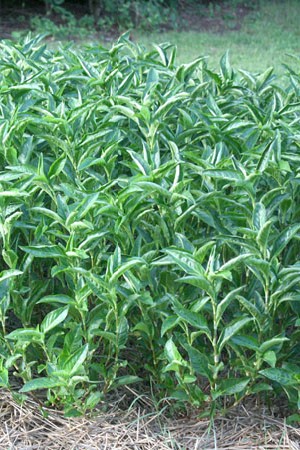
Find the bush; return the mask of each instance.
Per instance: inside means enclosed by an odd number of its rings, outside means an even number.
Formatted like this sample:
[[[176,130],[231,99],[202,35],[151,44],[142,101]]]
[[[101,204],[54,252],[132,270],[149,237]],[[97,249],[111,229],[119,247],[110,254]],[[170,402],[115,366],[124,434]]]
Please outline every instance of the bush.
[[[130,42],[125,34],[110,50],[95,46],[81,53],[70,48],[51,51],[34,39],[15,45],[8,42],[1,43],[1,71],[0,236],[1,242],[0,273],[0,384],[9,388],[14,377],[21,378],[23,393],[45,388],[49,404],[64,405],[67,415],[92,408],[110,391],[128,383],[152,384],[157,398],[170,397],[211,412],[221,406],[229,406],[252,394],[273,398],[285,391],[292,408],[299,404],[299,294],[299,215],[299,73],[287,71],[286,83],[281,83],[270,69],[259,76],[231,69],[227,54],[222,58],[219,73],[209,70],[203,58],[178,67],[174,63],[175,49],[165,44],[148,53]]]

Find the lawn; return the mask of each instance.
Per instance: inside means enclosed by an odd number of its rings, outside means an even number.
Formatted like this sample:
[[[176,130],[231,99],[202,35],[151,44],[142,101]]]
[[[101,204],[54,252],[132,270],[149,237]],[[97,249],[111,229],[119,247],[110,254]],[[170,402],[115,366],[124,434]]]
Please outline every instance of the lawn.
[[[207,56],[210,67],[214,69],[218,67],[221,56],[229,49],[230,59],[234,67],[254,72],[262,72],[272,65],[277,73],[284,73],[282,64],[286,63],[295,67],[299,64],[295,59],[300,53],[300,28],[299,24],[300,4],[299,0],[288,0],[283,2],[276,0],[260,0],[259,8],[254,6],[250,7],[251,3],[236,1],[236,6],[227,6],[226,1],[222,5],[210,3],[214,8],[196,4],[181,11],[177,17],[170,15],[169,22],[165,27],[168,31],[159,30],[154,26],[153,31],[131,30],[131,36],[134,41],[150,49],[153,43],[157,44],[165,42],[169,42],[177,47],[177,64],[186,63],[200,56]],[[101,43],[108,49],[123,32],[127,31],[125,25],[122,28],[103,26],[96,32],[92,20],[86,20],[86,28],[83,27],[80,12],[71,20],[60,23],[60,16],[48,18],[44,15],[43,10],[37,9],[32,12],[33,16],[22,16],[12,22],[10,16],[4,14],[0,26],[0,36],[6,37],[10,35],[16,41],[30,29],[35,34],[47,33],[46,40],[50,48],[57,48],[60,43],[69,45],[72,41],[75,48]]]
[[[282,72],[282,63],[291,64],[292,59],[289,55],[300,55],[300,27],[299,23],[300,11],[300,2],[296,0],[289,0],[285,1],[262,1],[260,11],[254,11],[249,13],[240,24],[240,30],[230,30],[231,23],[227,23],[227,30],[217,33],[206,30],[201,31],[201,19],[199,18],[199,30],[183,31],[179,30],[161,33],[134,33],[135,40],[149,47],[152,42],[158,43],[168,41],[176,45],[178,50],[178,63],[186,63],[201,55],[208,55],[211,67],[217,67],[220,57],[229,49],[232,64],[236,67],[255,72],[263,71],[270,66],[274,66],[278,72]]]

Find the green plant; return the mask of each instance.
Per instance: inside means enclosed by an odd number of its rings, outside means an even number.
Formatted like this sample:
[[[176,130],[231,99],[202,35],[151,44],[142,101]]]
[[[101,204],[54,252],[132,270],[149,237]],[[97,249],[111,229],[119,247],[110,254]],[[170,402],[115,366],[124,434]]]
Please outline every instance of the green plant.
[[[70,13],[69,13],[62,17],[63,21],[62,23],[57,23],[48,17],[45,16],[41,17],[37,16],[33,16],[30,21],[30,27],[32,31],[39,34],[44,33],[45,35],[52,36],[58,39],[64,39],[77,38],[83,39],[87,37],[90,33],[94,31],[93,22],[89,16],[85,16],[78,20]]]
[[[244,71],[236,72],[230,66],[227,53],[223,56],[218,73],[208,69],[204,57],[180,66],[175,65],[175,48],[163,44],[148,53],[123,36],[108,50],[98,46],[75,52],[70,48],[51,51],[29,36],[21,44],[1,43],[1,71],[0,236],[1,242],[0,273],[0,384],[9,387],[13,375],[23,382],[22,393],[45,388],[49,404],[62,405],[69,416],[92,408],[110,391],[128,383],[151,382],[157,398],[171,397],[181,402],[188,402],[211,414],[218,408],[231,406],[251,394],[273,397],[286,392],[292,409],[299,406],[299,230],[299,172],[298,167],[299,73],[287,67],[286,84],[279,84],[271,68],[257,76]]]

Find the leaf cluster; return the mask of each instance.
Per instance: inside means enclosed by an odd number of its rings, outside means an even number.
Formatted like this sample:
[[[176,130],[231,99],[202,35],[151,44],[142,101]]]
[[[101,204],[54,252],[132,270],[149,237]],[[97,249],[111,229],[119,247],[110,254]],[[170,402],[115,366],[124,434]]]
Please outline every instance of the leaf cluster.
[[[1,43],[0,54],[0,290],[0,385],[9,386],[14,375],[24,383],[21,393],[45,388],[49,404],[64,405],[67,415],[93,408],[111,390],[128,383],[152,383],[157,398],[169,397],[211,411],[222,405],[228,406],[251,394],[273,398],[285,391],[293,408],[299,407],[300,377],[299,355],[300,297],[299,257],[300,217],[299,158],[300,75],[287,68],[285,83],[278,80],[271,69],[259,75],[231,69],[227,54],[221,59],[219,72],[210,71],[204,58],[179,66],[175,66],[175,49],[168,45],[157,46],[149,53],[132,43],[125,34],[109,49],[95,46],[79,52],[69,48],[50,51],[36,39],[26,38],[21,44]]]

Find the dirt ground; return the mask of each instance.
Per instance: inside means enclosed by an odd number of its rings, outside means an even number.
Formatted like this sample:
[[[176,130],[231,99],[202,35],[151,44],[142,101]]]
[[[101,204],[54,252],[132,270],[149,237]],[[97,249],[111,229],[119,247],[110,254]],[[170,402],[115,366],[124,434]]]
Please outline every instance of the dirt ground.
[[[14,400],[11,394],[5,390],[0,390],[0,450],[106,450],[110,449],[121,450],[243,450],[300,450],[300,428],[293,427],[286,424],[284,420],[257,408],[253,403],[238,407],[225,417],[216,417],[213,424],[207,419],[198,419],[197,416],[175,420],[165,417],[163,412],[149,412],[149,404],[147,400],[136,401],[126,410],[121,410],[118,404],[108,406],[108,412],[103,413],[99,412],[92,418],[85,417],[68,419],[61,412],[45,408],[42,410],[38,403],[32,400],[28,401],[22,406]]]

